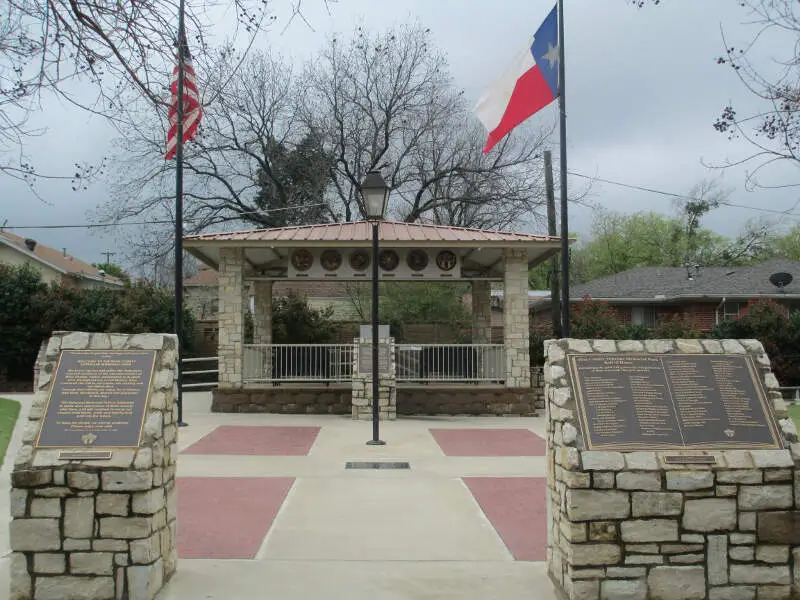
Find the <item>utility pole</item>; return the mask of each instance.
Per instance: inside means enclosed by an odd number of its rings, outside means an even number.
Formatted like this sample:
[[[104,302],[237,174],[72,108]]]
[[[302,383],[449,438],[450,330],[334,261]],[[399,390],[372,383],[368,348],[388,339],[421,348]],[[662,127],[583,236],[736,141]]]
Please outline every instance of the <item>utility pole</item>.
[[[101,254],[105,255],[106,259],[105,261],[105,265],[109,265],[110,263],[110,256],[117,254],[115,253],[117,252],[106,251],[105,252],[101,252]]]
[[[554,256],[551,260],[550,286],[551,300],[551,313],[553,329],[553,334],[556,339],[561,338],[561,318],[559,284],[559,261],[558,256]],[[544,159],[546,194],[547,204],[548,226],[548,235],[553,236],[557,235],[554,186],[552,166],[552,155],[550,150],[544,151]]]

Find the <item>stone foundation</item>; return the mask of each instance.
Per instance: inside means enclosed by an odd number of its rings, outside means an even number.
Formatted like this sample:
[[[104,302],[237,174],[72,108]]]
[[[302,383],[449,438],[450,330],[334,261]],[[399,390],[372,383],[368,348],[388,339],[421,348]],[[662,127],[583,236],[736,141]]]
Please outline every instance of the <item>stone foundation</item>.
[[[397,412],[401,415],[465,415],[488,416],[533,416],[537,414],[536,408],[537,390],[529,388],[514,389],[500,387],[492,388],[464,385],[466,386],[442,387],[435,386],[425,387],[419,386],[397,387]]]
[[[176,569],[176,495],[175,482],[177,425],[176,378],[177,340],[175,336],[155,334],[130,335],[74,333],[55,333],[49,342],[38,380],[38,388],[23,435],[23,444],[16,457],[12,474],[10,542],[12,548],[10,600],[55,600],[78,598],[85,600],[132,599],[152,600]],[[112,449],[112,459],[97,461],[67,461],[58,459],[59,449],[33,449],[61,349],[132,350],[157,350],[140,447]]]
[[[324,386],[299,388],[288,386],[275,386],[256,388],[234,389],[215,389],[212,393],[212,412],[229,413],[323,414],[331,414],[342,415],[351,413],[351,388],[348,384],[346,387]]]
[[[569,600],[750,600],[794,598],[800,582],[800,446],[794,426],[788,419],[769,360],[759,342],[750,340],[649,340],[645,342],[600,340],[561,340],[548,342],[546,371],[548,468],[548,572]],[[566,356],[568,352],[708,353],[751,354],[756,361],[786,439],[786,450],[735,450],[690,452],[711,455],[717,460],[715,465],[672,465],[664,463],[664,456],[679,454],[674,451],[609,452],[585,450],[567,375]]]

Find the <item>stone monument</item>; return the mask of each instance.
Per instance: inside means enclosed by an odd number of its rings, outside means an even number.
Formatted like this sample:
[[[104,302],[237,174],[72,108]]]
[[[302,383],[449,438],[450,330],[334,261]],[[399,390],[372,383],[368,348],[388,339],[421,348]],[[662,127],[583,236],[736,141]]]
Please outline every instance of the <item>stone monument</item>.
[[[753,600],[794,598],[800,589],[800,448],[763,346],[756,340],[568,340],[547,341],[545,375],[547,418],[548,520],[547,567],[556,586],[568,600]]]
[[[10,540],[12,550],[10,600],[115,599],[151,600],[177,568],[175,483],[177,423],[177,393],[176,384],[177,342],[175,335],[54,332],[39,368],[38,385],[12,475]]]

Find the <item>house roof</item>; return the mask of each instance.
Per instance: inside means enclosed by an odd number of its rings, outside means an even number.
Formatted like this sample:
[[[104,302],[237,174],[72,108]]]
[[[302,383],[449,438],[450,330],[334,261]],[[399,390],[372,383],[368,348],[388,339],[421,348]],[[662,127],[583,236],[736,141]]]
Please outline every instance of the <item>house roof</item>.
[[[110,285],[122,286],[123,282],[119,279],[107,274],[102,274],[98,268],[77,258],[70,254],[55,249],[36,242],[32,251],[26,243],[26,239],[10,232],[0,230],[0,245],[4,245],[12,248],[16,251],[63,274],[103,282]]]
[[[243,249],[248,276],[266,276],[282,279],[287,270],[292,249],[310,249],[315,252],[325,249],[370,249],[372,241],[372,222],[351,222],[204,234],[184,237],[184,248],[202,262],[217,269],[221,248],[237,247]],[[380,221],[378,231],[381,249],[446,248],[457,253],[466,271],[490,278],[501,278],[504,267],[503,254],[506,249],[517,249],[525,252],[529,265],[534,265],[558,253],[560,248],[560,238],[553,236],[485,230],[405,222]]]
[[[685,267],[639,267],[572,287],[570,297],[572,301],[579,300],[588,295],[597,300],[662,302],[679,299],[701,298],[718,299],[724,298],[733,299],[739,298],[800,296],[800,262],[786,259],[774,259],[762,263],[739,267],[714,267],[702,268],[690,278]],[[792,282],[779,291],[769,280],[770,275],[780,272],[789,273],[795,277]]]
[[[372,234],[370,221],[353,222],[250,230],[189,236],[185,238],[186,245],[194,245],[198,242],[207,241],[234,242],[270,242],[296,246],[298,241],[304,245],[335,242],[370,242]],[[379,225],[379,238],[381,242],[406,242],[414,244],[421,242],[429,242],[449,244],[458,243],[492,242],[496,243],[511,242],[559,242],[560,237],[531,234],[493,231],[468,228],[389,221],[381,221]]]

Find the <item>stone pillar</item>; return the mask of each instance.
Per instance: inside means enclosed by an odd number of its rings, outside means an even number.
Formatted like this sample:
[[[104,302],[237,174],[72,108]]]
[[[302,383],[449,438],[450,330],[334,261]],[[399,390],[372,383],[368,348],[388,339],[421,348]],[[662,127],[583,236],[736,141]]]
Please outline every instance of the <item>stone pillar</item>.
[[[244,327],[244,312],[247,308],[244,304],[244,282],[243,278],[244,264],[243,250],[239,248],[221,248],[220,252],[218,284],[219,288],[219,303],[218,324],[219,388],[240,388],[242,384]]]
[[[273,281],[255,281],[254,285],[253,344],[271,344],[272,340],[272,299]]]
[[[504,341],[506,372],[506,388],[530,388],[529,314],[528,309],[528,274],[527,255],[524,250],[506,249],[504,253],[505,266],[503,319],[504,323]]]
[[[800,579],[800,500],[796,492],[800,483],[800,449],[794,424],[789,420],[779,387],[761,343],[755,340],[599,340],[565,339],[545,342],[546,443],[548,522],[547,570],[561,597],[570,600],[652,599],[675,600],[794,599]],[[730,449],[709,443],[709,448],[691,452],[712,458],[712,463],[674,465],[669,459],[687,452],[643,446],[626,451],[587,450],[588,437],[579,417],[579,403],[573,391],[568,354],[625,355],[725,355],[740,359],[748,354],[761,375],[767,398],[779,420],[774,423],[784,449]],[[723,399],[710,393],[708,403],[724,412]],[[624,406],[632,406],[634,401],[618,395]],[[617,415],[626,415],[627,409],[618,409]]]
[[[491,290],[489,281],[472,281],[472,344],[486,344],[491,343]]]
[[[371,371],[372,349],[371,339],[354,339],[354,358],[352,382],[352,418],[362,420],[372,420],[372,375]],[[379,338],[379,362],[384,356],[387,348],[389,353],[389,367],[387,372],[380,368],[379,377],[379,420],[394,420],[396,416],[396,379],[395,342],[394,338]]]
[[[44,359],[40,362],[40,376],[11,477],[10,508],[10,600],[78,598],[86,600],[152,600],[177,569],[176,531],[177,391],[177,337],[169,334],[116,334],[57,331],[50,339]],[[121,352],[132,350],[153,352],[154,364],[138,447],[109,448],[111,456],[105,460],[63,460],[62,449],[35,447],[55,372],[62,350],[96,350],[100,358],[119,361]],[[9,582],[3,582],[4,591],[9,591]]]

